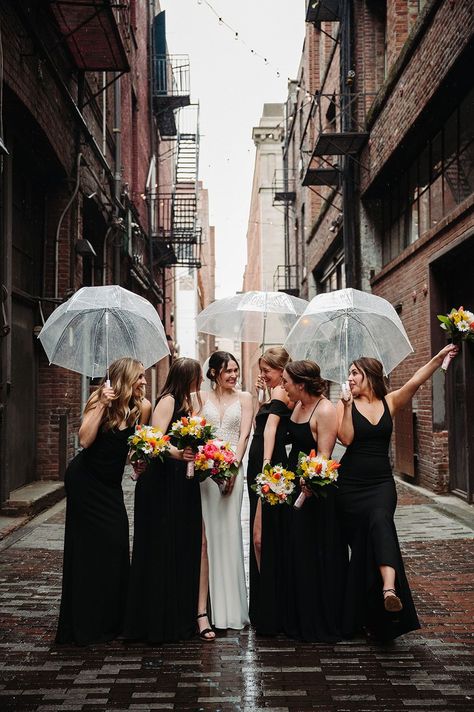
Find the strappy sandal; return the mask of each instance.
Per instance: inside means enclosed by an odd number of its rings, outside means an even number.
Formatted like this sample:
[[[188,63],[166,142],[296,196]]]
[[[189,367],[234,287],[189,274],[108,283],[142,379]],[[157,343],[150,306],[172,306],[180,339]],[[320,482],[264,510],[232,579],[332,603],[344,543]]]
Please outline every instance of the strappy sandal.
[[[397,612],[401,611],[403,607],[402,603],[400,599],[397,595],[395,589],[386,589],[382,591],[384,598],[384,607],[386,611],[391,612]],[[385,594],[391,594],[386,596]]]
[[[214,641],[216,637],[215,633],[211,627],[208,627],[200,631],[198,624],[197,628],[197,632],[200,638],[205,641],[208,642]],[[207,611],[197,615],[197,620],[204,617],[208,617]],[[209,632],[213,634],[213,637],[208,637]]]

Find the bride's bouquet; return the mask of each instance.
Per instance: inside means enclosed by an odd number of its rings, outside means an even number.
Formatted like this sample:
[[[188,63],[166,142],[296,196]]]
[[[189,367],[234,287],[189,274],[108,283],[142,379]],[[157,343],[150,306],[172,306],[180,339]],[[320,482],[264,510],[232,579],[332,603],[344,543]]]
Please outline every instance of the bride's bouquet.
[[[291,499],[295,486],[294,480],[296,475],[291,471],[286,469],[280,464],[272,466],[266,463],[262,472],[257,475],[256,482],[251,487],[262,500],[262,501],[267,502],[271,505],[282,504],[291,504]]]
[[[474,342],[474,313],[461,306],[457,310],[453,308],[447,315],[436,315],[441,323],[441,328],[445,330],[454,344],[458,344],[464,340]],[[445,358],[441,367],[443,371],[446,371],[451,360],[451,355],[448,354]]]
[[[338,477],[338,469],[341,465],[338,461],[321,456],[317,456],[315,450],[311,450],[308,456],[301,451],[299,454],[298,466],[296,470],[296,475],[305,480],[305,484],[312,492],[315,496],[326,496],[326,493],[320,488],[335,483]],[[298,509],[302,506],[306,498],[305,492],[301,492],[293,506]]]
[[[206,444],[200,445],[194,461],[195,469],[199,471],[201,482],[209,477],[217,483],[222,495],[225,491],[228,480],[237,474],[238,470],[238,463],[235,453],[228,443],[218,439],[208,440]]]
[[[169,434],[172,444],[179,449],[190,447],[193,451],[197,452],[199,447],[205,444],[214,437],[215,433],[213,426],[206,421],[206,419],[198,416],[191,416],[189,417],[183,417],[172,424]],[[194,477],[194,469],[195,465],[194,461],[190,461],[187,466],[186,477],[190,479]]]
[[[128,444],[130,448],[130,462],[134,463],[141,461],[148,463],[159,456],[161,460],[169,449],[169,436],[164,434],[158,429],[152,426],[144,425],[137,425],[134,434],[128,438]],[[131,478],[135,480],[139,477],[135,474]]]

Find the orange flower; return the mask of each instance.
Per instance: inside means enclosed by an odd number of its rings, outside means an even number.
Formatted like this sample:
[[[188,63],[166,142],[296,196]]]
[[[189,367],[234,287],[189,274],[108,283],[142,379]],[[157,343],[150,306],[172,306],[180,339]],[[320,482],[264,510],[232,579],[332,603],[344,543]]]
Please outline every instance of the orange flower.
[[[322,470],[322,463],[317,463],[315,466],[315,472],[318,474],[320,474]]]
[[[262,486],[262,492],[267,493],[270,491],[270,486],[266,484]]]
[[[311,449],[310,454],[309,452],[309,457],[311,458],[315,458],[316,456],[316,454],[315,449]]]
[[[201,426],[205,426],[207,423],[206,419],[204,418],[202,418],[200,422]]]
[[[182,417],[181,420],[182,424],[186,426],[189,424],[189,421],[187,417]]]

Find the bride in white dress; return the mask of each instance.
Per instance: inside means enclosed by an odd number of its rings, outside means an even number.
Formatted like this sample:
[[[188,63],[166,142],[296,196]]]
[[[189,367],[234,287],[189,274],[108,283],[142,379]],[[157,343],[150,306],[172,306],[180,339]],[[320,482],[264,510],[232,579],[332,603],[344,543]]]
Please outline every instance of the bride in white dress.
[[[199,627],[205,624],[205,616],[207,595],[206,556],[206,538],[209,567],[209,588],[212,624],[219,629],[241,629],[249,624],[247,594],[245,580],[241,519],[241,512],[244,484],[243,468],[240,464],[238,473],[229,483],[223,495],[216,483],[209,478],[200,485],[205,536],[203,540],[203,549],[199,609]],[[239,367],[234,357],[227,352],[217,351],[211,355],[205,376],[209,379],[211,388],[201,392],[202,406],[201,414],[216,427],[216,437],[229,443],[235,451],[238,462],[241,463],[246,450],[252,423],[252,398],[250,394],[236,389],[239,372]]]

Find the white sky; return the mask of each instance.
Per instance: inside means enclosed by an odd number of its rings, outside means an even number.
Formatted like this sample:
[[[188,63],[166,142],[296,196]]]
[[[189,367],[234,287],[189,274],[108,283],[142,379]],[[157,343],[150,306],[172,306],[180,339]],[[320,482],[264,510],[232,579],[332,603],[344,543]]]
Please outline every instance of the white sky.
[[[243,271],[246,261],[246,237],[255,152],[251,129],[258,124],[265,103],[280,103],[286,100],[288,78],[295,79],[302,51],[305,28],[305,0],[238,0],[209,0],[210,4],[229,25],[238,32],[242,41],[235,40],[231,31],[219,22],[204,0],[161,0],[161,6],[166,12],[168,50],[172,54],[190,54],[192,101],[200,102],[200,178],[209,191],[210,223],[216,227],[216,297],[229,296],[242,288]],[[268,59],[268,65],[261,59],[251,54],[250,47]]]

